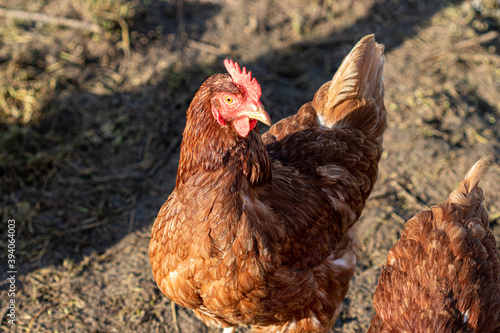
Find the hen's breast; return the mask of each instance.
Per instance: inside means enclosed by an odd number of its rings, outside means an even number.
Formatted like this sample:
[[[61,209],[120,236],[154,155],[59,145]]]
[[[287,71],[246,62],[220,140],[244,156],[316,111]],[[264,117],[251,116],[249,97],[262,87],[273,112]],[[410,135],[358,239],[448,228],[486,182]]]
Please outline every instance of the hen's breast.
[[[285,236],[281,225],[274,223],[274,216],[271,209],[258,201],[232,189],[236,183],[244,182],[244,176],[238,179],[226,178],[220,170],[220,176],[216,173],[209,177],[205,175],[189,178],[187,182],[176,188],[160,211],[153,227],[149,251],[154,276],[162,292],[169,298],[182,306],[197,310],[200,317],[208,324],[223,326],[245,323],[249,324],[257,319],[261,311],[266,312],[260,301],[268,296],[267,275],[275,271],[280,257],[270,253],[275,250],[274,244],[282,244]],[[250,221],[258,220],[260,225],[266,225],[265,231],[258,230],[259,226],[253,225]],[[214,179],[220,182],[214,183]]]
[[[348,281],[352,276],[356,260],[351,237],[342,237],[328,195],[308,176],[302,175],[295,170],[278,165],[273,175],[273,184],[253,190],[249,189],[244,177],[235,181],[245,190],[232,193],[231,184],[216,187],[212,184],[206,189],[201,179],[194,178],[175,190],[161,209],[154,224],[150,246],[150,258],[155,278],[162,292],[178,304],[198,311],[197,315],[208,324],[222,326],[235,324],[268,325],[276,324],[285,319],[300,321],[307,314],[303,312],[312,302],[317,322],[328,325],[347,290]]]

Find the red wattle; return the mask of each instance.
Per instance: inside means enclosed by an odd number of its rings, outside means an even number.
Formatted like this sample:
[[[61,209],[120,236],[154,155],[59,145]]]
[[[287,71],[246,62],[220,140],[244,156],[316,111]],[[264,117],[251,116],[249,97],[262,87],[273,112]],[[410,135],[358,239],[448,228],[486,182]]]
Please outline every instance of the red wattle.
[[[256,126],[257,122],[258,121],[254,119],[250,119],[247,117],[244,117],[237,119],[234,121],[234,125],[235,129],[240,136],[244,137],[248,136],[249,132]]]

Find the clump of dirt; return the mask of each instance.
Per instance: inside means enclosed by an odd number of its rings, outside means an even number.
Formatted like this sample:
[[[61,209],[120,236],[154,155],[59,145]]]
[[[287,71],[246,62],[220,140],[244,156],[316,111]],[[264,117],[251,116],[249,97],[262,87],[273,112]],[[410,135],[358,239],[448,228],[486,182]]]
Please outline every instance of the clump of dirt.
[[[174,185],[185,112],[196,90],[208,75],[223,71],[222,59],[233,58],[252,71],[264,90],[262,99],[274,122],[297,111],[334,72],[354,44],[364,35],[373,33],[386,48],[385,82],[389,127],[386,133],[378,183],[358,224],[360,243],[358,265],[342,311],[332,332],[361,332],[367,329],[373,314],[372,297],[387,252],[399,237],[406,221],[416,212],[444,200],[477,159],[486,155],[500,156],[500,9],[496,1],[328,1],[196,1],[118,0],[0,1],[0,9],[42,13],[56,23],[60,17],[74,20],[78,28],[45,23],[33,18],[15,19],[0,17],[0,193],[2,220],[16,219],[17,326],[8,325],[3,306],[0,325],[4,331],[43,331],[175,332],[169,300],[161,294],[152,278],[147,253],[151,224]],[[481,183],[485,193],[491,228],[500,243],[500,168],[496,164]],[[177,322],[181,332],[216,332],[197,320],[190,311],[177,307]],[[6,299],[6,274],[2,271],[1,298]],[[6,242],[0,242],[1,260],[6,261]],[[7,238],[6,227],[0,233],[3,240]]]

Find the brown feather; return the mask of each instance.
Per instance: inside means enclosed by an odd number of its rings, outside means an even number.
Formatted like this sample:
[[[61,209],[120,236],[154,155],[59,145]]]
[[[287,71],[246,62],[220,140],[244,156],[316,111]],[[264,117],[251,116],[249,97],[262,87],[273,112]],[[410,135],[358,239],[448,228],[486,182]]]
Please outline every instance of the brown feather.
[[[387,265],[383,267],[374,297],[374,303],[376,314],[372,320],[369,332],[497,332],[500,328],[500,259],[492,233],[488,228],[488,217],[483,204],[483,194],[479,184],[493,158],[483,158],[473,166],[459,186],[457,190],[451,193],[447,201],[426,211],[418,213],[407,222],[401,237],[388,254]]]

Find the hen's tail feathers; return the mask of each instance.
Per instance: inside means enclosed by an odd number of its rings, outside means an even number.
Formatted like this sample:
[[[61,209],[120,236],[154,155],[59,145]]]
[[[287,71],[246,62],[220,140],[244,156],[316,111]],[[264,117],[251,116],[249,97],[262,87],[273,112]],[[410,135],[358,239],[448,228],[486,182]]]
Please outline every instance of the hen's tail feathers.
[[[479,182],[485,175],[494,159],[492,156],[488,156],[482,158],[474,164],[472,168],[468,172],[456,190],[451,193],[449,197],[448,202],[453,203],[469,206],[479,204],[482,200],[482,191],[475,191]]]
[[[464,179],[462,183],[464,186],[466,191],[469,192],[477,186],[480,181],[484,176],[493,162],[494,160],[493,156],[488,156],[482,158],[474,164],[474,166],[469,170]]]
[[[319,120],[322,126],[329,128],[349,126],[357,128],[368,134],[373,134],[381,137],[386,125],[386,112],[384,104],[383,67],[385,61],[383,45],[376,43],[374,35],[368,35],[359,41],[349,54],[345,58],[332,80],[319,89],[314,98],[313,104],[318,113]]]

